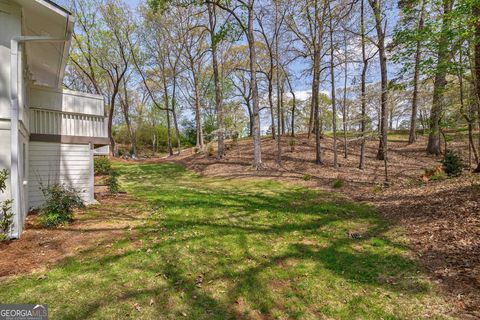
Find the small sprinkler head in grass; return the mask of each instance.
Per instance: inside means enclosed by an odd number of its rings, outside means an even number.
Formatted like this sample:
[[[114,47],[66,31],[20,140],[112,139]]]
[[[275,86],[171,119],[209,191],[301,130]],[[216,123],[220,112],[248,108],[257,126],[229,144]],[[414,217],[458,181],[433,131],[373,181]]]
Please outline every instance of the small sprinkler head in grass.
[[[350,231],[348,232],[347,233],[348,237],[352,239],[359,239],[363,238],[362,234],[360,232],[354,231]]]

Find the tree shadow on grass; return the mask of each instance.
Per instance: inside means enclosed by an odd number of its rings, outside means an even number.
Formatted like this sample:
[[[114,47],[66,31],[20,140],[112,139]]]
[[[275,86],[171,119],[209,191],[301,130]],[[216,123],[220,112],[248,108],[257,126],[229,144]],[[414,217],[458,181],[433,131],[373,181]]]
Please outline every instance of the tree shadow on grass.
[[[11,293],[10,300],[23,296],[15,288],[23,286],[33,290],[27,298],[33,300],[42,298],[51,304],[56,318],[91,318],[98,317],[161,318],[220,319],[269,318],[275,312],[281,312],[289,318],[321,312],[318,299],[333,292],[337,296],[355,300],[356,304],[369,304],[350,294],[379,290],[383,292],[404,295],[406,300],[429,292],[429,286],[417,279],[415,263],[403,254],[403,246],[384,235],[390,228],[369,207],[347,201],[337,196],[273,182],[247,182],[219,185],[219,181],[199,178],[175,165],[142,165],[131,168],[122,168],[129,190],[150,204],[153,212],[134,239],[128,240],[126,247],[99,248],[68,259],[49,273],[48,281],[40,282],[28,277],[9,283],[5,290]],[[376,316],[395,317],[391,307],[396,301],[372,300],[378,309]],[[346,232],[351,228],[361,228],[361,239],[352,239]],[[143,311],[135,310],[134,303],[139,304]],[[69,305],[77,295],[76,306]],[[349,315],[354,315],[360,309],[353,309]],[[129,246],[128,242],[136,242],[135,246]],[[290,305],[293,298],[297,305]],[[369,318],[368,309],[364,316]],[[60,288],[60,296],[55,288]]]

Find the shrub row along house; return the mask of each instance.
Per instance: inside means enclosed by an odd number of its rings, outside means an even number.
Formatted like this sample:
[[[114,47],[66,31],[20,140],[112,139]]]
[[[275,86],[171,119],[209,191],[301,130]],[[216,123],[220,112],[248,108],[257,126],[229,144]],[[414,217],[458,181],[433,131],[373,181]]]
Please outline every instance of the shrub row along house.
[[[102,96],[81,93],[62,89],[63,76],[68,57],[74,20],[70,12],[48,0],[0,0],[0,168],[9,170],[9,180],[4,194],[0,195],[0,200],[12,199],[13,223],[9,237],[20,238],[26,216],[30,209],[40,206],[44,200],[39,186],[55,183],[68,184],[76,189],[85,203],[94,202],[93,177],[93,148],[108,145],[107,127]]]

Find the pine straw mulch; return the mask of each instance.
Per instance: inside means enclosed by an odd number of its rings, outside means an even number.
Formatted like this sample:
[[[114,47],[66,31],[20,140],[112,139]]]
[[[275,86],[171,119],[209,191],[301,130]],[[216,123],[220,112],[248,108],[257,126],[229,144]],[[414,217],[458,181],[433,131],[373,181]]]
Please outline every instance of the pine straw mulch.
[[[367,195],[358,198],[373,203],[385,217],[398,222],[405,228],[412,248],[418,259],[434,278],[451,296],[458,309],[464,311],[473,318],[480,318],[480,176],[472,176],[439,181],[408,188],[393,188],[384,190],[381,194],[371,196]]]
[[[340,151],[338,169],[333,168],[332,138],[322,139],[322,158],[325,165],[319,166],[315,164],[314,141],[303,135],[295,139],[294,148],[292,152],[290,138],[283,138],[283,162],[281,166],[275,162],[276,143],[270,139],[263,139],[262,144],[262,152],[265,170],[259,171],[252,170],[252,145],[250,141],[242,141],[237,145],[229,143],[226,157],[220,161],[202,154],[194,154],[192,150],[185,150],[180,155],[168,158],[143,160],[150,163],[167,161],[180,163],[203,175],[232,179],[258,177],[298,182],[310,187],[339,191],[358,201],[366,201],[372,204],[390,221],[403,227],[412,250],[422,265],[451,298],[461,316],[467,318],[480,318],[480,178],[478,174],[440,181],[423,182],[421,178],[426,169],[430,169],[440,166],[440,158],[426,155],[425,148],[426,141],[423,137],[415,144],[409,146],[405,141],[398,140],[389,142],[389,161],[388,168],[391,184],[388,188],[383,187],[384,177],[383,161],[374,160],[379,143],[371,140],[367,145],[366,170],[358,170],[359,145],[352,143],[348,146],[348,159],[344,159]],[[341,189],[332,189],[333,182],[338,179],[345,181]],[[463,143],[453,143],[452,148],[463,149]],[[343,150],[343,143],[339,143],[338,150]]]
[[[105,195],[99,198],[101,204],[92,206],[86,209],[75,212],[74,221],[70,224],[53,229],[46,229],[38,224],[38,215],[28,215],[21,239],[0,243],[0,278],[35,272],[43,272],[48,267],[68,257],[99,246],[111,247],[112,243],[119,239],[135,236],[135,227],[143,221],[142,216],[145,212],[141,210],[142,205],[139,201],[125,194]]]

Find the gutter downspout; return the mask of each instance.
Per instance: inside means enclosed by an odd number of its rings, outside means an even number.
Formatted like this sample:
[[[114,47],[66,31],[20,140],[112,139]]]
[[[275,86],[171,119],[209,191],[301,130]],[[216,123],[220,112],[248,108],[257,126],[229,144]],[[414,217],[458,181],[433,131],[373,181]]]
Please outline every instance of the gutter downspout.
[[[12,238],[19,238],[21,231],[23,228],[23,213],[20,212],[20,185],[24,183],[20,181],[18,161],[19,153],[19,96],[18,91],[19,67],[18,58],[19,44],[25,42],[65,42],[70,40],[66,38],[60,38],[41,36],[16,36],[11,39],[11,58],[10,65],[11,89],[10,87],[11,95],[11,171],[11,194],[13,202],[12,205],[12,212],[14,215],[13,229],[11,235]]]

